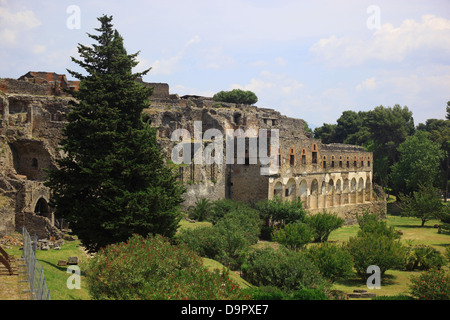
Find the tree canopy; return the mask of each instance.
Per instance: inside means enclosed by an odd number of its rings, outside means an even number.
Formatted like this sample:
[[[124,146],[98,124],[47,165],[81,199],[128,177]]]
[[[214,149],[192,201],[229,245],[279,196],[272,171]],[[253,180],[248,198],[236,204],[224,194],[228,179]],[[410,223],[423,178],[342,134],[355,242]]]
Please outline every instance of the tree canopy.
[[[438,184],[440,170],[439,168],[443,155],[440,145],[432,141],[428,138],[429,134],[423,131],[419,131],[414,135],[409,137],[399,146],[398,150],[400,154],[400,159],[392,166],[391,179],[393,188],[396,193],[410,193],[418,190],[420,183],[429,186],[434,186]]]
[[[233,89],[235,90],[227,91],[221,91],[217,93],[213,96],[213,101],[224,102],[252,105],[256,103],[258,100],[257,96],[251,91],[246,91],[239,89]]]
[[[78,49],[81,59],[71,58],[74,62],[84,69],[86,74],[68,70],[69,73],[80,80],[79,91],[71,92],[78,102],[73,102],[72,109],[67,118],[68,122],[63,131],[64,137],[60,143],[66,156],[58,161],[58,169],[49,171],[46,185],[52,189],[53,195],[52,204],[55,208],[55,216],[66,218],[71,228],[89,251],[96,251],[109,244],[125,241],[133,234],[147,235],[158,234],[168,237],[175,235],[180,217],[178,208],[182,200],[183,187],[179,185],[172,169],[167,166],[157,144],[156,129],[143,122],[142,111],[149,103],[148,99],[152,91],[135,80],[148,72],[133,73],[131,69],[137,65],[137,54],[127,54],[123,44],[123,38],[112,26],[112,17],[103,16],[97,19],[102,23],[97,35],[87,35],[97,42],[91,46],[79,44]]]

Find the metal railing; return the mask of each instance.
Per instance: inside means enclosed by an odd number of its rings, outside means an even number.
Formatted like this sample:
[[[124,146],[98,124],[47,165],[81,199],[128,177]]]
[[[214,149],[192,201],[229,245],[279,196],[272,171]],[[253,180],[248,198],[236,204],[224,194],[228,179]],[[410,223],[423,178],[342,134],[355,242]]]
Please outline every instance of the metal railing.
[[[27,279],[29,283],[30,289],[30,300],[51,300],[49,291],[47,286],[43,267],[39,263],[36,258],[37,237],[35,234],[33,242],[25,227],[23,227],[23,258],[25,262],[27,269]]]

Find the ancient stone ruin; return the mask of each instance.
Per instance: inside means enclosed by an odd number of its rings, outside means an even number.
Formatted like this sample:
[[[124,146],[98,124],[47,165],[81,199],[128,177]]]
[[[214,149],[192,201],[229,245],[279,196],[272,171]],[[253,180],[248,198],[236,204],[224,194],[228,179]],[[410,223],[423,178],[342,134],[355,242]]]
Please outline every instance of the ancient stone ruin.
[[[186,129],[193,135],[195,122],[201,123],[202,133],[212,128],[224,133],[228,130],[246,133],[253,132],[245,138],[245,157],[243,161],[226,162],[225,155],[221,164],[192,163],[179,165],[180,180],[186,185],[185,206],[193,205],[200,198],[216,199],[227,198],[245,202],[253,202],[278,196],[284,199],[300,198],[311,212],[325,210],[338,213],[349,223],[355,223],[355,213],[365,209],[385,212],[386,204],[382,191],[373,185],[373,154],[357,146],[338,144],[326,145],[304,130],[304,120],[286,117],[274,110],[253,106],[216,102],[207,97],[193,96],[180,96],[169,93],[169,85],[162,83],[147,83],[137,80],[154,88],[150,106],[144,110],[144,119],[159,128],[158,140],[163,151],[170,158],[174,146],[179,142],[171,138],[175,129]],[[46,72],[29,72],[17,79],[0,79],[0,165],[0,236],[7,235],[25,226],[31,234],[37,233],[38,238],[61,237],[60,228],[64,222],[54,215],[49,205],[51,194],[49,189],[44,186],[45,170],[56,166],[56,160],[64,156],[57,149],[67,114],[70,110],[69,103],[73,98],[62,89],[77,90],[79,82],[68,81],[65,76]],[[265,166],[247,152],[252,141],[257,142],[268,137],[259,137],[259,129],[279,129],[279,147],[276,154],[281,167],[276,172],[262,175],[260,170]],[[193,141],[191,151],[207,146],[207,141]]]

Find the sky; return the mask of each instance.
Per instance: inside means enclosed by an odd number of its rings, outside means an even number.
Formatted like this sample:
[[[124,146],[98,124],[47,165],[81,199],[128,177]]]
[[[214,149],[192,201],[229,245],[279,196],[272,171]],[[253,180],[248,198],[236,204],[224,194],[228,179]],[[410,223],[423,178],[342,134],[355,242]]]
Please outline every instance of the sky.
[[[169,83],[170,93],[212,96],[219,91],[236,89],[251,90],[259,97],[256,106],[276,110],[287,116],[303,119],[313,128],[328,123],[335,123],[345,110],[366,111],[381,105],[388,107],[396,105],[406,106],[412,111],[416,125],[432,118],[445,119],[446,102],[450,100],[450,1],[356,0],[352,1],[252,0],[131,0],[127,1],[103,0],[78,1],[74,0],[0,0],[0,78],[18,78],[29,71],[46,71],[69,75],[66,69],[81,71],[70,57],[78,57],[77,45],[90,45],[95,42],[87,34],[98,34],[94,29],[100,26],[97,18],[105,14],[113,16],[114,27],[122,35],[128,54],[139,52],[136,72],[152,68],[143,81]]]

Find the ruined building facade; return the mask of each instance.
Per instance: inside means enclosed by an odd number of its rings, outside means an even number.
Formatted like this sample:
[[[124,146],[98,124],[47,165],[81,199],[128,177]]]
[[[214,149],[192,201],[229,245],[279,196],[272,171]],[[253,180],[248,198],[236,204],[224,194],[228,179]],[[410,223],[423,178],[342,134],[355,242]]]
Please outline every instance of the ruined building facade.
[[[167,83],[142,83],[154,88],[150,106],[144,110],[144,119],[158,128],[158,140],[163,151],[170,159],[172,150],[180,141],[174,141],[172,134],[177,129],[186,129],[193,135],[195,122],[201,123],[203,133],[212,128],[224,133],[228,130],[257,133],[247,137],[247,151],[243,162],[227,163],[224,150],[222,163],[205,164],[191,163],[178,165],[179,179],[186,185],[185,206],[194,205],[197,199],[206,198],[213,200],[227,198],[245,202],[254,202],[278,196],[283,199],[300,198],[311,213],[324,210],[337,213],[349,223],[354,223],[355,213],[365,209],[373,211],[385,211],[386,205],[382,192],[373,186],[373,154],[357,146],[338,144],[327,145],[312,137],[310,133],[304,131],[304,120],[286,117],[274,110],[245,105],[216,102],[204,97],[170,95]],[[57,160],[64,156],[57,148],[72,98],[61,89],[77,89],[78,82],[68,81],[64,75],[42,72],[30,72],[18,79],[0,79],[0,236],[14,232],[24,226],[39,237],[58,236],[60,219],[53,214],[49,204],[52,192],[44,185],[45,169],[54,168]],[[275,158],[281,163],[277,171],[269,174],[260,174],[264,166],[248,154],[248,145],[252,139],[258,141],[262,138],[258,136],[259,129],[279,129],[279,147]],[[193,155],[195,150],[207,147],[208,140],[192,144]]]

